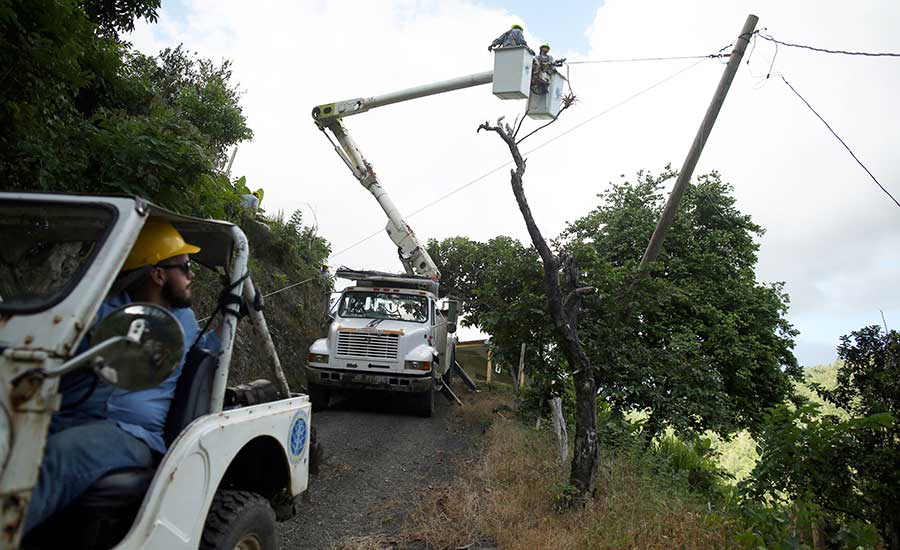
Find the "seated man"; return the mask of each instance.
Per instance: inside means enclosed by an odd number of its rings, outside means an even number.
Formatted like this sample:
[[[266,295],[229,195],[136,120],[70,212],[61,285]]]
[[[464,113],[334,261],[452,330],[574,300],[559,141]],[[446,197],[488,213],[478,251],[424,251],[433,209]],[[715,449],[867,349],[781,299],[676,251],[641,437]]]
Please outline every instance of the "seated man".
[[[151,389],[129,392],[97,380],[92,372],[79,372],[61,380],[62,407],[52,420],[36,487],[33,491],[25,523],[26,534],[56,512],[71,504],[96,481],[108,473],[125,468],[152,467],[166,450],[162,434],[166,418],[187,353],[201,331],[191,306],[193,276],[189,255],[201,251],[198,247],[188,244],[169,222],[151,220],[143,228],[123,268],[122,276],[134,281],[121,294],[108,298],[100,308],[96,319],[101,319],[120,306],[133,301],[153,303],[168,309],[177,319],[184,332],[184,353],[176,370],[160,385]],[[219,347],[215,335],[206,335],[200,342],[206,347]],[[87,337],[80,347],[87,349]]]

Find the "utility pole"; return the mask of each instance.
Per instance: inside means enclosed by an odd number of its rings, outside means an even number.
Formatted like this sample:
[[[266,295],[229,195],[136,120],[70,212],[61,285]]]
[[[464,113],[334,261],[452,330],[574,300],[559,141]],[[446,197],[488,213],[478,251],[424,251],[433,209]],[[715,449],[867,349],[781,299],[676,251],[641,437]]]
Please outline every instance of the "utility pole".
[[[750,14],[747,18],[735,45],[711,102],[679,174],[637,271],[642,272],[655,260],[659,253],[665,238],[674,221],[680,202],[721,108],[758,20],[757,16]]]

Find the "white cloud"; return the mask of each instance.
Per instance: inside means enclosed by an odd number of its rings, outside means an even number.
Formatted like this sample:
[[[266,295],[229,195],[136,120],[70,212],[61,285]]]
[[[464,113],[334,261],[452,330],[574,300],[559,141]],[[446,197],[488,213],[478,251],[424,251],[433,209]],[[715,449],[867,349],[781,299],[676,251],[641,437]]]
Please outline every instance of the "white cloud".
[[[235,76],[247,92],[242,101],[256,139],[240,147],[233,172],[266,189],[266,209],[315,211],[321,232],[339,251],[384,226],[384,218],[374,201],[354,180],[309,118],[315,104],[380,93],[490,69],[486,45],[517,16],[461,0],[405,2],[198,2],[177,16],[163,9],[159,25],[139,27],[131,39],[141,49],[151,53],[180,42],[208,57],[233,59]],[[759,39],[749,65],[742,65],[695,173],[717,170],[734,186],[739,208],[765,227],[758,271],[761,281],[785,281],[792,298],[791,319],[803,333],[797,343],[802,363],[827,362],[839,335],[859,327],[862,319],[900,316],[900,300],[889,286],[900,274],[894,251],[900,234],[898,210],[776,75],[765,79],[775,47]],[[594,206],[607,183],[642,168],[657,171],[669,162],[679,168],[722,72],[721,63],[708,61],[532,154],[525,186],[536,217],[546,235],[553,235]],[[389,107],[347,119],[347,125],[402,211],[410,212],[507,161],[507,151],[496,136],[474,133],[479,122],[505,114],[510,121],[525,107],[519,102],[501,102],[481,87]],[[829,56],[781,47],[774,66],[818,109],[889,189],[900,195],[893,149],[900,140],[900,110],[894,97],[900,81],[899,61]],[[708,53],[730,43],[739,31],[749,8],[737,1],[607,0],[588,27],[590,50],[578,57],[609,58]],[[888,0],[850,4],[837,1],[772,2],[753,3],[762,27],[783,40],[849,49],[899,51],[900,5]],[[409,220],[422,238],[463,235],[482,240],[502,233],[528,239],[508,186],[507,170],[500,171]],[[572,87],[582,101],[555,124],[526,142],[527,150],[692,63],[676,62],[573,66]],[[380,235],[334,259],[335,265],[399,269],[388,237]]]

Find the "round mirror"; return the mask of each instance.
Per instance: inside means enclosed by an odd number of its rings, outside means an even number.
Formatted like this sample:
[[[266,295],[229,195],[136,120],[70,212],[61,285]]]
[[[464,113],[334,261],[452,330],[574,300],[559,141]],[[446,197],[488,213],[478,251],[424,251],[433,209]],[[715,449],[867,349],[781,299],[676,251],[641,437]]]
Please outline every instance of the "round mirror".
[[[110,340],[116,341],[101,353],[102,360],[99,374],[110,383],[129,391],[147,389],[158,385],[171,375],[177,367],[184,352],[184,335],[181,326],[172,314],[160,306],[146,303],[134,303],[125,305],[113,311],[98,324],[92,336],[92,346],[98,346]]]

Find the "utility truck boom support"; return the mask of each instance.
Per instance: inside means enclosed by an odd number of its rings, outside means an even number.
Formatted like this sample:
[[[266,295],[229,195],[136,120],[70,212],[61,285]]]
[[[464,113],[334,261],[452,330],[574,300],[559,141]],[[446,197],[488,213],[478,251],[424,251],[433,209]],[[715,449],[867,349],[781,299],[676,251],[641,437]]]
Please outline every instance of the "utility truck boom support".
[[[406,275],[339,269],[336,276],[356,281],[356,286],[345,288],[339,299],[327,337],[313,342],[307,359],[306,370],[309,393],[314,408],[326,408],[332,389],[381,389],[415,396],[419,413],[429,417],[433,410],[433,392],[439,390],[452,399],[456,399],[447,383],[452,369],[471,387],[475,386],[455,360],[456,302],[449,301],[445,309],[437,307],[439,270],[425,248],[390,197],[375,172],[348,131],[343,119],[378,107],[471,87],[492,83],[494,95],[502,99],[524,99],[529,97],[533,53],[524,45],[496,49],[494,70],[483,72],[367,98],[359,98],[318,105],[312,111],[313,118],[357,180],[373,195],[388,218],[386,231],[397,247]]]
[[[331,132],[337,142],[333,147],[360,183],[373,195],[388,217],[386,232],[397,246],[401,262],[407,274],[439,278],[439,271],[412,229],[402,216],[378,178],[372,166],[365,158],[343,124],[342,118],[369,111],[374,108],[455,90],[491,83],[494,71],[488,71],[458,78],[367,98],[358,98],[316,106],[312,112],[315,122],[323,132]]]

